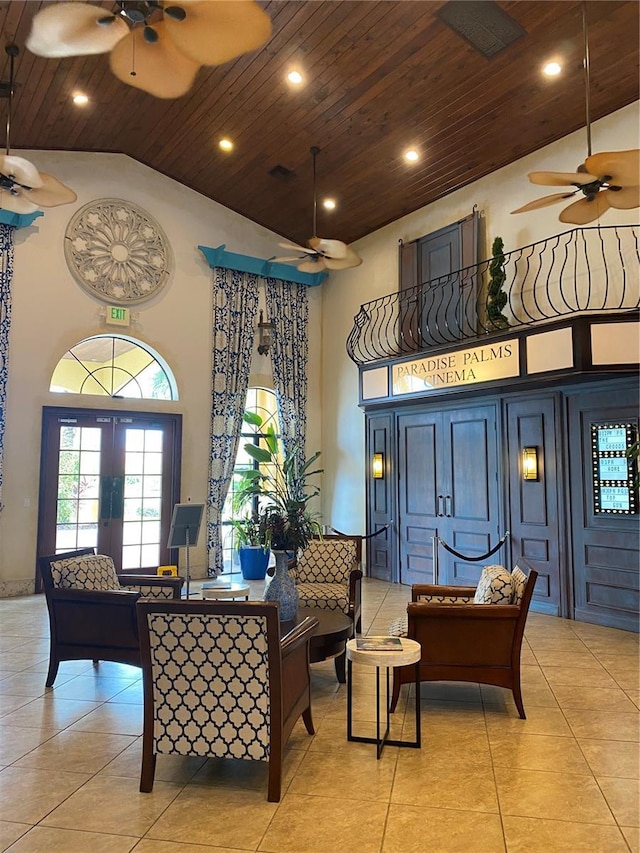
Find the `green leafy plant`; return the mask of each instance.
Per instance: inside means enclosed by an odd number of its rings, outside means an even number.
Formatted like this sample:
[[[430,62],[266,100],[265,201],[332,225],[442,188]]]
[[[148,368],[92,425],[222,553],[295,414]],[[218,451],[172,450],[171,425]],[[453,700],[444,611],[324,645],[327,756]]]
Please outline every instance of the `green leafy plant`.
[[[503,241],[500,237],[496,237],[493,242],[492,249],[492,259],[489,264],[489,279],[487,299],[487,318],[490,329],[506,329],[509,325],[509,320],[501,313],[507,302],[507,295],[502,289],[506,279],[504,268],[505,259],[503,251],[504,247]]]
[[[260,546],[267,550],[263,536],[261,532],[258,518],[250,515],[249,517],[237,518],[232,519],[231,524],[234,531],[234,543],[237,548],[252,547]]]
[[[316,514],[309,510],[308,503],[320,493],[319,486],[310,483],[310,478],[322,473],[322,469],[313,468],[321,452],[316,453],[305,462],[301,462],[301,449],[297,441],[285,452],[272,424],[265,425],[260,415],[246,411],[243,419],[263,433],[263,443],[260,447],[252,443],[244,444],[245,452],[258,463],[258,467],[244,472],[235,496],[234,507],[245,507],[258,498],[258,513],[259,543],[266,548],[295,552],[306,547],[312,538],[321,534],[322,530]]]

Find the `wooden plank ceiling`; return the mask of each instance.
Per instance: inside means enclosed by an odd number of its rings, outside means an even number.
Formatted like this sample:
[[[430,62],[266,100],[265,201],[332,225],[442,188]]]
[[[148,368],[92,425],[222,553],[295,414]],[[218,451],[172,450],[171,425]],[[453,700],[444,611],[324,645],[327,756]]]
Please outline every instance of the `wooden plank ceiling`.
[[[45,3],[0,2],[2,41],[19,45],[11,138],[12,148],[122,152],[294,241],[306,243],[312,231],[312,145],[318,146],[318,194],[336,197],[339,208],[330,214],[318,209],[318,232],[349,243],[585,125],[585,96],[581,10],[579,0],[501,2],[497,4],[523,28],[525,34],[489,60],[437,16],[444,2],[380,2],[273,0],[261,3],[273,20],[273,35],[263,49],[216,68],[202,68],[190,93],[170,102],[127,87],[111,75],[106,55],[55,60],[33,56],[24,46],[33,16]],[[638,99],[638,2],[587,2],[591,67],[591,116],[593,121]],[[559,56],[565,70],[551,81],[539,73],[544,60]],[[284,78],[294,65],[307,77],[304,87],[292,89]],[[420,148],[422,160],[409,168],[400,155],[409,146]],[[70,99],[76,89],[89,95],[90,105],[78,109]],[[235,141],[233,154],[223,154],[216,144],[223,135]],[[277,165],[295,173],[286,180],[269,174]],[[534,196],[523,174],[522,204]],[[8,80],[8,59],[2,54],[2,80]],[[7,100],[0,101],[0,121],[4,121]],[[596,132],[593,149],[600,150]],[[569,172],[579,164],[566,163]]]

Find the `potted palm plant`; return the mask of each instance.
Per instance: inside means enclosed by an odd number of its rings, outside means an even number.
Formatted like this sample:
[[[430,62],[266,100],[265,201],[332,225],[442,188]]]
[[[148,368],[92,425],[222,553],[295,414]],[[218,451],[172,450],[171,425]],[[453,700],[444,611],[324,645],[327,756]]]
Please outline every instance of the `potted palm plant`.
[[[259,519],[255,516],[247,516],[240,518],[235,518],[230,522],[234,532],[234,544],[237,549],[243,578],[247,580],[261,580],[265,578],[270,556],[270,549],[265,544],[265,538],[260,528]]]
[[[272,424],[264,426],[262,418],[255,413],[245,413],[245,420],[263,432],[263,445],[245,444],[245,452],[259,464],[256,468],[243,472],[242,479],[236,492],[236,499],[239,505],[252,504],[257,498],[258,510],[258,542],[273,551],[276,563],[275,574],[265,590],[265,600],[278,600],[280,604],[280,617],[283,621],[292,619],[297,611],[298,595],[295,585],[288,572],[288,562],[299,550],[304,549],[312,538],[323,532],[315,513],[309,509],[309,502],[320,494],[319,487],[310,483],[310,478],[323,472],[314,467],[320,453],[316,453],[305,462],[301,461],[300,447],[295,443],[285,452]]]

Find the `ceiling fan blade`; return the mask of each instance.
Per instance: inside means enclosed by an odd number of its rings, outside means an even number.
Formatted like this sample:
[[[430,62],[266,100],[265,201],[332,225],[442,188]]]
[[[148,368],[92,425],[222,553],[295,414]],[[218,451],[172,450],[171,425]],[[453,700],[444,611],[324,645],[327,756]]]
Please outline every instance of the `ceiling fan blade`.
[[[165,15],[164,21],[169,35],[180,52],[200,65],[218,65],[262,46],[270,38],[272,26],[270,16],[252,0],[217,0],[213,3],[200,0],[181,0],[180,5],[186,10],[186,18],[180,22]]]
[[[561,212],[559,219],[561,222],[578,225],[585,225],[599,218],[610,207],[606,193],[600,192],[591,200],[583,198],[570,205]]]
[[[37,188],[43,186],[43,181],[40,174],[34,164],[24,158],[12,155],[0,155],[0,171],[3,175],[12,177],[14,181],[22,185],[32,188]]]
[[[341,259],[326,258],[324,259],[326,267],[330,270],[342,270],[350,268],[355,268],[363,263],[362,259],[354,253],[355,257],[349,257]]]
[[[292,257],[278,257],[270,259],[270,262],[279,263],[296,262],[302,260],[300,255]]]
[[[322,257],[315,257],[306,259],[297,265],[297,269],[302,272],[313,273],[321,272],[327,269],[326,259]]]
[[[569,193],[560,193],[554,194],[537,199],[515,210],[511,211],[512,214],[522,213],[541,208],[554,204],[560,201],[572,198],[576,191]]]
[[[315,236],[308,241],[313,250],[329,258],[338,259],[347,257],[348,251],[348,246],[344,242],[337,240],[320,238]]]
[[[621,186],[636,186],[640,184],[640,150],[628,150],[626,151],[603,152],[592,155],[584,162],[588,171],[601,177],[605,175],[611,176],[608,183]]]
[[[62,57],[97,54],[109,52],[130,30],[123,20],[114,17],[110,24],[98,25],[98,20],[110,17],[106,9],[80,2],[56,3],[45,7],[34,16],[31,31],[26,41],[26,47],[34,54],[45,57]]]
[[[31,213],[38,210],[38,206],[27,200],[23,193],[15,195],[5,190],[0,189],[0,208],[9,211],[21,214]]]
[[[578,172],[574,173],[554,172],[542,172],[529,172],[528,177],[531,183],[546,186],[558,186],[585,185],[597,180],[597,177],[590,173],[586,173]]]
[[[315,250],[295,244],[281,242],[277,244],[283,248],[305,253],[308,254],[314,254]]]
[[[610,207],[616,209],[632,209],[640,206],[640,186],[628,186],[619,190],[607,189],[600,192],[606,196],[607,200]]]
[[[25,194],[27,198],[39,207],[51,207],[71,203],[77,200],[77,196],[75,192],[65,185],[55,177],[45,173],[40,173],[43,183],[42,187],[26,191]]]
[[[200,66],[177,49],[166,30],[166,21],[161,21],[153,26],[158,38],[155,43],[149,43],[144,40],[142,28],[134,29],[114,47],[110,55],[110,67],[115,76],[124,83],[160,98],[176,98],[186,93],[192,86]]]

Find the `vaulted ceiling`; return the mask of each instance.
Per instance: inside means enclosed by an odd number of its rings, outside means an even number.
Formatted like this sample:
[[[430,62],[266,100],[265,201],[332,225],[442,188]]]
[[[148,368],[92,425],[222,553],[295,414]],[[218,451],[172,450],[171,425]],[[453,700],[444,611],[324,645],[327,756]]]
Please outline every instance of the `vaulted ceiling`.
[[[162,100],[131,88],[111,75],[106,55],[58,59],[37,58],[24,47],[33,16],[45,2],[0,2],[2,42],[19,45],[11,138],[11,148],[122,152],[298,243],[312,236],[312,166],[310,146],[318,146],[318,193],[336,198],[339,207],[332,213],[318,212],[319,233],[351,242],[585,125],[585,95],[581,1],[453,2],[482,17],[498,7],[516,23],[517,39],[503,48],[494,28],[471,25],[469,38],[485,38],[490,58],[446,23],[447,3],[416,0],[405,2],[268,0],[260,3],[273,20],[273,35],[263,48],[218,67],[202,68],[190,93],[175,100]],[[592,122],[638,99],[639,3],[589,0],[590,104]],[[541,74],[542,64],[555,57],[563,64],[563,74],[550,80]],[[303,87],[291,89],[284,76],[294,66],[307,78]],[[401,155],[409,145],[421,151],[421,161],[408,167]],[[78,109],[70,98],[79,89],[90,97],[89,105]],[[216,144],[223,135],[235,141],[234,152],[225,155]],[[8,62],[3,53],[2,78],[8,80]],[[530,198],[523,175],[523,203]],[[601,150],[595,133],[593,151]]]

